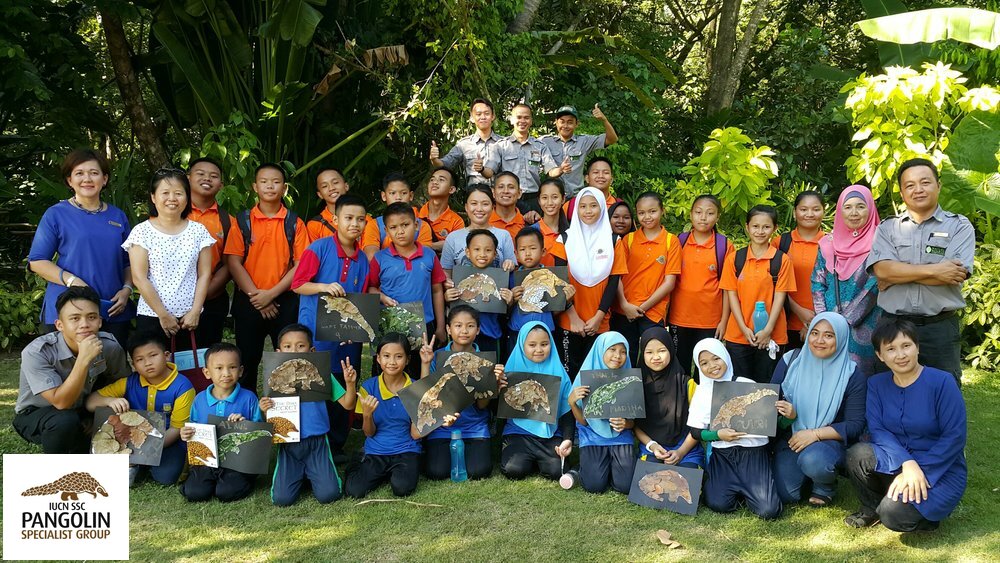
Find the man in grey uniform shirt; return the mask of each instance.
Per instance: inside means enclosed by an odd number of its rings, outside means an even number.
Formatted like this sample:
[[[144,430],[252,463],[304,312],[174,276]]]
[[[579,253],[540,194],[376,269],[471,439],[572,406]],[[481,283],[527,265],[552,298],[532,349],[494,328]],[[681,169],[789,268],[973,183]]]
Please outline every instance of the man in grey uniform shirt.
[[[906,212],[880,224],[866,266],[879,280],[878,304],[888,317],[905,318],[917,326],[920,343],[919,362],[949,372],[961,383],[959,321],[956,311],[966,306],[961,291],[961,284],[972,275],[975,247],[974,228],[966,217],[943,210],[939,205],[940,183],[935,165],[926,159],[910,159],[900,166],[898,176],[901,194],[907,208]]]
[[[482,171],[490,148],[502,138],[492,130],[495,117],[493,103],[479,97],[472,102],[470,110],[470,121],[476,126],[477,131],[471,135],[461,138],[451,150],[442,158],[436,142],[432,142],[430,153],[430,160],[434,167],[444,166],[455,172],[460,165],[465,174],[465,188],[478,183],[489,183],[487,179],[483,177]]]
[[[549,177],[555,178],[561,176],[569,161],[564,159],[562,167],[553,159],[549,150],[538,138],[530,136],[530,129],[533,123],[531,106],[522,103],[514,106],[511,116],[511,121],[514,131],[512,135],[504,138],[491,147],[482,173],[488,179],[503,171],[510,171],[517,175],[522,192],[520,209],[525,213],[525,219],[528,224],[538,222],[540,209],[537,201],[541,175],[545,174]]]
[[[555,161],[562,163],[563,174],[561,178],[565,186],[567,200],[584,187],[584,179],[583,168],[589,154],[595,150],[616,144],[618,136],[614,128],[599,106],[595,104],[592,114],[594,118],[603,122],[605,131],[602,135],[576,135],[575,131],[579,124],[579,116],[575,107],[567,105],[559,108],[556,113],[555,125],[558,135],[547,135],[539,138],[549,149]]]
[[[45,453],[86,453],[89,448],[84,426],[92,416],[83,409],[83,398],[90,393],[99,377],[103,376],[102,383],[110,383],[129,374],[125,352],[110,333],[98,332],[101,325],[100,300],[94,289],[78,286],[69,288],[58,297],[56,305],[58,316],[55,324],[57,331],[40,336],[26,346],[22,353],[18,397],[16,401],[13,427],[21,437],[30,442],[41,445]]]

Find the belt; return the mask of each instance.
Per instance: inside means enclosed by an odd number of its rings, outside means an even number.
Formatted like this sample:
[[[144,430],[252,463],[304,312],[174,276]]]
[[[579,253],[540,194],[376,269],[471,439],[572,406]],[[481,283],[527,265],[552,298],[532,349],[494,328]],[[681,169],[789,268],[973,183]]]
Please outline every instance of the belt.
[[[952,311],[945,311],[938,314],[929,316],[923,315],[915,315],[899,314],[885,313],[885,316],[890,318],[907,320],[918,326],[923,326],[949,319],[957,314],[953,309]]]

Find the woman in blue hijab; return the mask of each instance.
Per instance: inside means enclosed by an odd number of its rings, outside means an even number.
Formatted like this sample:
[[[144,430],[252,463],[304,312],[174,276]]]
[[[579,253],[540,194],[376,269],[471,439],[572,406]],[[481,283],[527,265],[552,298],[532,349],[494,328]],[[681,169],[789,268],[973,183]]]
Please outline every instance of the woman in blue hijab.
[[[582,401],[591,391],[589,386],[582,386],[579,372],[574,380],[569,402],[575,419],[580,451],[580,474],[582,488],[593,493],[603,493],[610,487],[623,494],[628,494],[636,462],[634,447],[634,420],[621,418],[598,419],[584,418]],[[580,370],[614,370],[631,368],[628,343],[622,334],[613,331],[600,334],[583,362]]]
[[[807,482],[812,484],[808,503],[813,506],[824,506],[831,502],[836,489],[837,469],[844,467],[846,449],[857,441],[865,426],[867,380],[862,370],[851,357],[849,351],[850,329],[845,318],[838,313],[824,312],[814,317],[808,328],[807,344],[804,348],[786,353],[773,374],[772,383],[781,385],[781,399],[776,404],[780,416],[774,464],[774,476],[779,496],[783,503],[799,503]]]
[[[500,466],[502,472],[509,478],[520,479],[537,472],[546,478],[557,479],[562,475],[562,461],[571,452],[574,429],[574,421],[568,401],[571,387],[571,382],[555,351],[555,346],[550,330],[540,321],[533,321],[524,325],[519,331],[516,344],[504,368],[505,373],[523,372],[555,376],[561,379],[557,410],[557,425],[534,420],[517,418],[507,420],[503,432]],[[501,390],[507,385],[505,374],[497,382]]]

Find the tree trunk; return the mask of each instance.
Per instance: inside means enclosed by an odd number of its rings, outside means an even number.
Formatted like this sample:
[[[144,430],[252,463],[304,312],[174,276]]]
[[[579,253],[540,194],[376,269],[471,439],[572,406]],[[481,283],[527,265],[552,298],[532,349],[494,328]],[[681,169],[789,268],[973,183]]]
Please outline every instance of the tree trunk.
[[[117,15],[102,9],[100,15],[117,84],[131,125],[131,129],[144,153],[151,168],[168,165],[170,161],[164,146],[149,115],[142,97],[140,85],[131,60],[131,53],[121,19]]]
[[[754,9],[749,18],[742,38],[737,45],[736,33],[742,0],[723,0],[714,47],[711,54],[710,79],[706,105],[707,113],[714,113],[730,107],[733,103],[743,69],[749,54],[750,47],[756,35],[759,23],[769,0],[756,0]]]
[[[525,32],[529,30],[532,24],[542,0],[525,0],[523,6],[522,10],[508,26],[507,31],[512,34]]]

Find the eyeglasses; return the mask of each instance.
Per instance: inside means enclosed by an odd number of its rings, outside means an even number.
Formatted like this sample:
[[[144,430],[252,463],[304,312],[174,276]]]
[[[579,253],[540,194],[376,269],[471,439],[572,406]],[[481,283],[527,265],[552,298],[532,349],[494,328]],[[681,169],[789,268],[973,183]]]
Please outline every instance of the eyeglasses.
[[[153,172],[154,178],[160,178],[179,175],[185,175],[185,171],[179,168],[173,167],[162,167]]]

